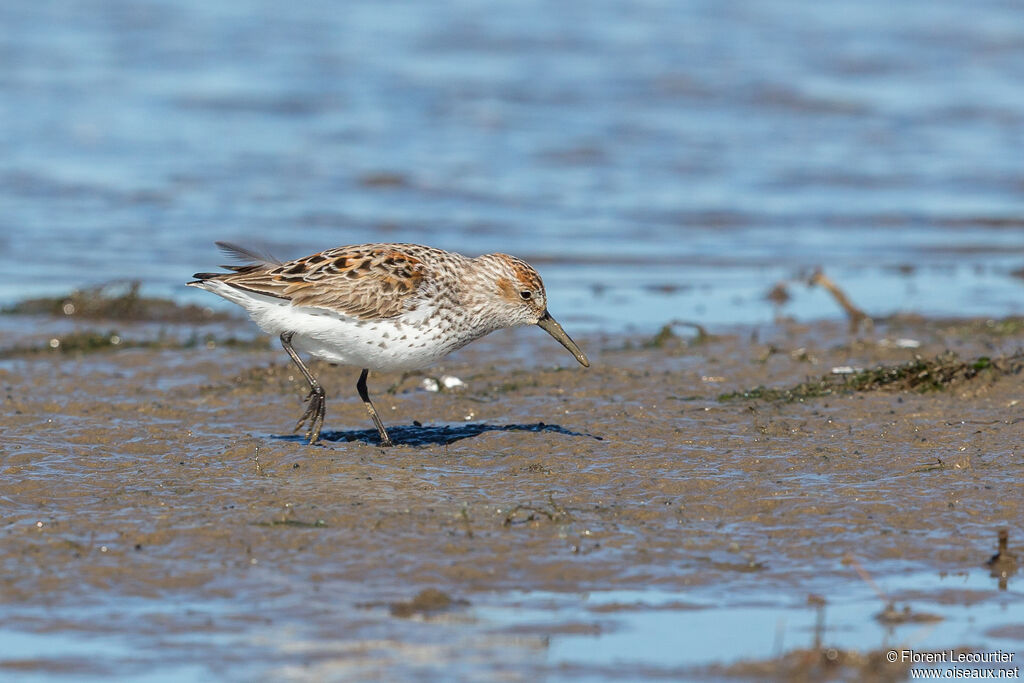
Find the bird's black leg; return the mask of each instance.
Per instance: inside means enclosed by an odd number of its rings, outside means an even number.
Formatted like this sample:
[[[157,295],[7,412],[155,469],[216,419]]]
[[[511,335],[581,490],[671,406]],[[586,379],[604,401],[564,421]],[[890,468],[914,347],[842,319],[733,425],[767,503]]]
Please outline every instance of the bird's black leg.
[[[379,433],[381,446],[390,448],[393,444],[368,395],[366,381],[368,374],[368,369],[363,369],[356,386],[359,396],[366,406],[369,413]]]
[[[310,391],[306,399],[307,405],[306,410],[297,423],[293,431],[298,431],[309,418],[310,422],[306,437],[311,445],[318,441],[325,417],[325,395],[322,387],[309,371],[291,345],[293,332],[286,332],[279,335],[283,347],[309,384]]]

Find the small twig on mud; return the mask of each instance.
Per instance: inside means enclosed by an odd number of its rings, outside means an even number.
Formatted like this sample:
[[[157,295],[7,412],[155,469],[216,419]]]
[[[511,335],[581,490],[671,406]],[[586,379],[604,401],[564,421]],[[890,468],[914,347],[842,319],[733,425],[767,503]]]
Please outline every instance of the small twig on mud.
[[[471,520],[468,513],[468,505],[464,504],[461,509],[460,514],[463,524],[465,528],[467,538],[472,539],[473,537],[473,532],[471,526]]]
[[[882,590],[856,558],[848,553],[844,558],[844,563],[852,565],[862,580],[872,588],[885,605],[884,609],[874,617],[883,624],[893,625],[911,623],[928,623],[942,620],[942,617],[932,614],[912,610],[909,604],[905,604],[902,610],[898,609],[895,602]]]
[[[824,273],[819,267],[810,278],[808,283],[811,287],[817,285],[826,289],[843,309],[849,318],[849,328],[851,333],[855,334],[863,323],[867,331],[873,328],[873,321],[866,313],[854,305],[842,290],[829,278]]]
[[[869,585],[880,599],[888,603],[890,602],[889,598],[885,592],[875,583],[870,575],[867,571],[853,555],[847,554],[844,558],[845,562],[851,565],[863,581]]]
[[[1016,554],[1008,548],[1009,529],[1003,528],[998,531],[998,551],[985,562],[990,570],[990,576],[999,580],[999,590],[1004,591],[1006,590],[1009,577],[1018,572],[1018,559]]]
[[[809,594],[807,600],[808,605],[814,608],[816,613],[814,632],[813,649],[820,651],[823,646],[823,636],[825,632],[825,612],[827,601],[823,596],[815,594]]]

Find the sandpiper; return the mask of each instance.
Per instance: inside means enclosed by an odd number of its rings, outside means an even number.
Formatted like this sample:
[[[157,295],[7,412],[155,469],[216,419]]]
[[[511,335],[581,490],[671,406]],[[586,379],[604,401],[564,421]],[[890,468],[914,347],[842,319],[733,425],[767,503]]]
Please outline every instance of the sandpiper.
[[[368,395],[366,382],[369,371],[419,370],[492,331],[535,323],[562,344],[584,366],[590,366],[587,357],[547,311],[545,290],[539,274],[523,260],[504,254],[488,254],[473,258],[422,245],[381,243],[337,247],[286,263],[232,243],[216,242],[223,251],[246,264],[224,266],[228,273],[197,273],[188,285],[205,289],[242,306],[263,331],[279,336],[283,347],[310,386],[306,409],[294,428],[296,432],[309,420],[306,436],[311,444],[318,442],[325,417],[325,391],[300,358],[297,350],[330,362],[362,368],[355,387],[377,429],[382,447],[394,445]]]

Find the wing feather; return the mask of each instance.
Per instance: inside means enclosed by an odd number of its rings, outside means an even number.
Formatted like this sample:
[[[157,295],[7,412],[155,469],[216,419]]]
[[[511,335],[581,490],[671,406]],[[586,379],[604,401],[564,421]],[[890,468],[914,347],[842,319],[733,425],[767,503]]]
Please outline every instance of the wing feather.
[[[267,262],[267,256],[235,245],[217,243],[225,251],[250,260],[259,260],[257,264],[239,267],[236,272],[217,275],[216,279],[233,286],[262,294],[290,300],[292,305],[327,309],[361,319],[390,318],[405,312],[408,301],[420,287],[426,274],[426,264],[400,245],[375,244],[341,247],[283,263]]]
[[[275,266],[282,265],[282,262],[267,251],[260,251],[230,242],[222,241],[216,241],[216,246],[226,255],[237,260],[244,262],[245,266],[252,265]],[[221,266],[227,268],[236,269],[240,266]]]

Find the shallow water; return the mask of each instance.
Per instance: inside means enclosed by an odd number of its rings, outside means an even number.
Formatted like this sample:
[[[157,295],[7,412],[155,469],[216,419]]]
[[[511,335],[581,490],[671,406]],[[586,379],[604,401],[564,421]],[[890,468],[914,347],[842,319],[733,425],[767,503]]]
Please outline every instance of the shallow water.
[[[770,661],[792,650],[945,652],[971,646],[979,652],[1005,652],[1017,659],[1001,669],[1020,665],[1020,611],[1024,596],[1018,590],[998,591],[993,580],[980,569],[949,576],[918,572],[882,579],[888,598],[926,620],[891,625],[876,618],[887,604],[871,587],[856,579],[819,581],[817,587],[842,596],[820,608],[752,582],[740,591],[705,586],[687,590],[611,590],[580,593],[543,591],[474,594],[472,601],[449,611],[395,620],[385,605],[352,604],[356,586],[331,585],[332,598],[310,612],[308,588],[298,586],[292,594],[257,601],[270,618],[259,619],[231,600],[184,601],[121,599],[100,605],[5,610],[7,624],[1,631],[0,668],[26,671],[23,680],[47,680],[74,672],[77,677],[102,677],[115,672],[119,680],[146,682],[208,680],[212,676],[229,680],[343,680],[375,678],[434,678],[526,680],[535,675],[547,680],[620,680],[624,677],[679,680],[744,679],[743,675],[726,675],[729,663]],[[945,664],[942,669],[967,667]]]
[[[697,1],[522,3],[498,7],[451,1],[420,6],[387,2],[309,3],[108,2],[4,3],[0,10],[0,237],[9,275],[0,286],[0,302],[121,277],[139,277],[152,292],[223,305],[180,286],[191,274],[219,263],[213,239],[262,243],[288,258],[333,246],[370,241],[415,241],[472,253],[507,251],[535,261],[547,280],[553,310],[577,328],[651,327],[679,317],[710,323],[769,321],[774,311],[761,298],[774,285],[821,265],[870,312],[1000,315],[1024,311],[1014,270],[1024,265],[1024,92],[1017,86],[1024,69],[1024,29],[1014,3],[998,0],[897,4],[874,0],[839,9],[782,0],[743,6]],[[839,314],[826,293],[795,285],[786,311],[804,319]]]

